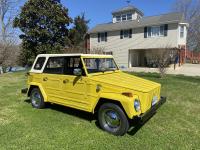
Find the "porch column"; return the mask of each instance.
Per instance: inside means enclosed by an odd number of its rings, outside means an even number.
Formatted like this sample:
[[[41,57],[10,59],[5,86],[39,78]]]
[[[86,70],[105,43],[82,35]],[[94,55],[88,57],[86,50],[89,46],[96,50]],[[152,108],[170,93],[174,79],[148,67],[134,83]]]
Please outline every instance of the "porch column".
[[[129,50],[128,56],[129,54],[128,59],[128,68],[131,68],[132,66],[131,62],[132,62],[131,50]]]

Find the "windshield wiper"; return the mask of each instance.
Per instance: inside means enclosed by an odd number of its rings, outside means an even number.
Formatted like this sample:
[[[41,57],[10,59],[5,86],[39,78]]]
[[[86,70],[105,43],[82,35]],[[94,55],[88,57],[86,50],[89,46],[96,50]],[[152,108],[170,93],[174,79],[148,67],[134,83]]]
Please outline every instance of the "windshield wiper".
[[[106,70],[105,68],[101,68],[100,70],[99,68],[99,71],[104,73]]]
[[[103,68],[98,71],[100,71],[104,73],[104,72],[109,71],[116,71],[117,69],[112,68],[114,69],[109,68],[105,69],[106,68]]]

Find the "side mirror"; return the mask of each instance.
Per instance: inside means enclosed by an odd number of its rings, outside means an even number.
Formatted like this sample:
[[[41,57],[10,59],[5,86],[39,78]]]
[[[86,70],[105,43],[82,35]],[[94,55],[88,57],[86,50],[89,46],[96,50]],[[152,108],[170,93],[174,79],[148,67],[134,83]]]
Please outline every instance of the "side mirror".
[[[76,76],[81,76],[82,74],[82,69],[78,68],[73,70],[73,74]]]

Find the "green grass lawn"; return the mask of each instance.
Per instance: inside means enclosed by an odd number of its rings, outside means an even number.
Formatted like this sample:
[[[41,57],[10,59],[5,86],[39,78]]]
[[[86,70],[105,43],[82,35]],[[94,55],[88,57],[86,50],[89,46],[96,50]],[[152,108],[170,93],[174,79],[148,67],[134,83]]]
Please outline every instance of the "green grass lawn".
[[[0,75],[0,150],[9,149],[7,150],[16,149],[80,149],[147,149],[196,149],[200,148],[200,78],[196,77],[172,76],[168,75],[163,79],[158,78],[157,74],[145,74],[141,73],[137,75],[147,79],[162,83],[162,95],[167,96],[167,101],[149,121],[141,127],[132,128],[124,137],[117,137],[104,132],[96,125],[96,121],[92,115],[84,112],[56,105],[50,105],[45,109],[39,110],[33,109],[27,98],[19,93],[21,88],[25,87],[26,80],[25,73],[17,73]]]

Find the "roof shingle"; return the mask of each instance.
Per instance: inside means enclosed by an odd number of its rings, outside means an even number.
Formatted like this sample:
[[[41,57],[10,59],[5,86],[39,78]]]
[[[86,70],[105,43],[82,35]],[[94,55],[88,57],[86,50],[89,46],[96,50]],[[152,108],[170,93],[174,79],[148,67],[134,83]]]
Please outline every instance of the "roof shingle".
[[[157,16],[144,17],[139,20],[125,21],[116,23],[112,23],[100,24],[88,31],[90,32],[87,33],[107,32],[105,31],[114,31],[126,29],[141,27],[153,25],[156,25],[170,23],[185,23],[185,21],[182,13],[168,13],[170,14],[165,14]]]

